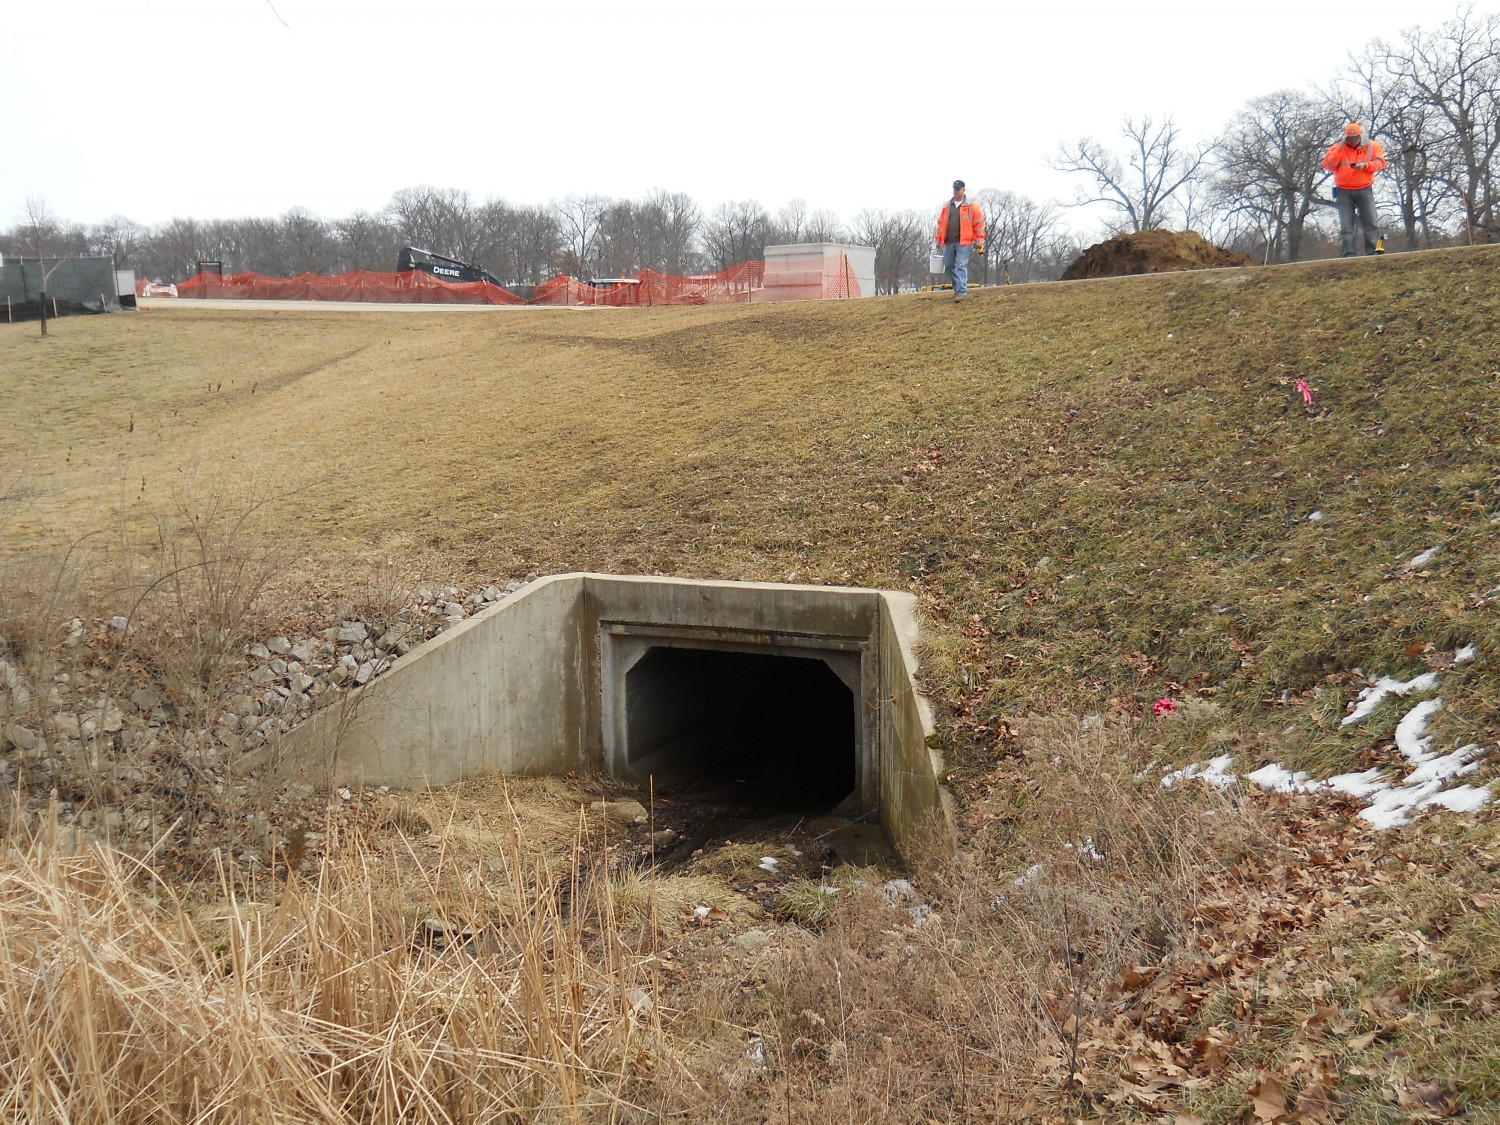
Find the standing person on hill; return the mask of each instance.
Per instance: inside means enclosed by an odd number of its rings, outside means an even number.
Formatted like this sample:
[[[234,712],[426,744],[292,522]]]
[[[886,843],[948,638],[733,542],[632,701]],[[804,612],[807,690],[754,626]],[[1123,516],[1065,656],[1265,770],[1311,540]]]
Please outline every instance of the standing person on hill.
[[[954,301],[965,300],[968,290],[968,267],[971,251],[981,254],[985,253],[985,226],[982,210],[978,204],[966,202],[966,190],[964,180],[955,180],[953,184],[953,197],[941,210],[937,224],[936,241],[942,252],[944,271],[953,285]]]
[[[1354,222],[1357,214],[1362,230],[1366,255],[1384,253],[1383,238],[1378,226],[1372,187],[1375,175],[1386,168],[1384,149],[1379,142],[1371,141],[1366,145],[1359,123],[1350,123],[1345,127],[1343,140],[1330,148],[1323,161],[1323,168],[1334,176],[1334,197],[1339,216],[1343,257],[1355,256]]]

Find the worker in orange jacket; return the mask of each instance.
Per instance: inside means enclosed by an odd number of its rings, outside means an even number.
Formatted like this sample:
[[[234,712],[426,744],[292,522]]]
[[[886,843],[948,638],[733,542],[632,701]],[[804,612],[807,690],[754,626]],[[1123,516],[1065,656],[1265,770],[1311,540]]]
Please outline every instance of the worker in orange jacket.
[[[1384,253],[1383,237],[1378,227],[1372,187],[1375,176],[1387,166],[1384,151],[1379,142],[1365,143],[1359,123],[1350,123],[1345,127],[1343,140],[1330,148],[1323,161],[1323,168],[1333,175],[1335,201],[1339,216],[1343,257],[1355,256],[1354,222],[1357,214],[1362,230],[1366,255]]]
[[[982,210],[978,204],[966,202],[966,190],[964,180],[955,180],[953,184],[953,198],[941,209],[936,230],[936,242],[942,253],[944,271],[953,285],[953,301],[964,301],[968,292],[967,271],[971,252],[985,253],[985,225]]]

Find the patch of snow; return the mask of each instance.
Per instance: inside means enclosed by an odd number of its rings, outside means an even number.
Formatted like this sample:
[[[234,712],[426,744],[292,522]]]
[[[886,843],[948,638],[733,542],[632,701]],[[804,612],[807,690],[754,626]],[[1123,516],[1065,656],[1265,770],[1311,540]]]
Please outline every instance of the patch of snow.
[[[1338,775],[1325,780],[1322,784],[1331,790],[1343,793],[1355,798],[1362,799],[1390,788],[1390,783],[1383,778],[1381,771],[1376,767],[1361,772]]]
[[[1455,665],[1462,665],[1470,663],[1476,659],[1478,654],[1476,646],[1471,644],[1464,646],[1456,651],[1453,658]]]
[[[770,873],[777,873],[779,862],[777,858],[772,856],[763,856],[760,861],[759,868]]]
[[[711,911],[711,908],[706,905],[699,905],[694,908],[694,915],[699,918],[707,918]]]
[[[1023,886],[1040,876],[1045,869],[1043,864],[1039,863],[1031,865],[1023,875],[1013,880],[1013,885],[1019,886]]]
[[[1454,812],[1476,812],[1492,799],[1488,786],[1476,787],[1468,785],[1462,785],[1436,795],[1429,800],[1429,804],[1438,805]]]
[[[1195,763],[1166,775],[1160,783],[1165,787],[1170,787],[1180,780],[1198,778],[1218,788],[1226,788],[1234,784],[1237,779],[1229,770],[1232,759],[1232,755],[1224,754],[1211,759],[1206,765]]]
[[[1365,718],[1391,695],[1405,695],[1432,690],[1437,685],[1438,677],[1436,672],[1426,672],[1404,682],[1390,677],[1380,677],[1375,684],[1361,691],[1354,710],[1342,719],[1341,725],[1347,725]]]
[[[1428,756],[1405,780],[1405,785],[1420,785],[1435,781],[1441,781],[1475,772],[1479,767],[1477,759],[1483,755],[1479,744],[1470,744],[1441,757]]]
[[[1311,522],[1321,522],[1324,518],[1324,514],[1319,510],[1318,510],[1311,513],[1307,518]]]
[[[1416,568],[1424,566],[1440,553],[1443,548],[1435,546],[1424,551],[1412,558],[1408,564],[1409,567]]]
[[[1415,705],[1398,723],[1395,732],[1395,738],[1398,750],[1413,764],[1424,762],[1431,757],[1432,736],[1424,736],[1427,729],[1427,718],[1443,707],[1442,699],[1432,699]]]
[[[894,906],[904,902],[914,902],[918,897],[914,886],[909,880],[902,878],[896,878],[884,883],[880,889],[883,901],[889,906]]]
[[[1300,771],[1294,773],[1279,764],[1269,764],[1247,775],[1248,779],[1262,788],[1285,793],[1307,792],[1317,787],[1317,783],[1312,782],[1308,774]]]
[[[1099,852],[1092,838],[1086,838],[1081,845],[1076,846],[1071,843],[1065,843],[1065,848],[1069,850],[1077,850],[1079,855],[1098,861],[1102,861],[1106,858],[1103,853]]]

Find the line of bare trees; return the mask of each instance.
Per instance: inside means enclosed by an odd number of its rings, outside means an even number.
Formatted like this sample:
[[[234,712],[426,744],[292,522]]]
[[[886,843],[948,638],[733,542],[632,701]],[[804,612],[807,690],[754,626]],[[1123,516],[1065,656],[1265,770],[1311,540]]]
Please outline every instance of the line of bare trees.
[[[1085,244],[1066,221],[1070,207],[1082,207],[1110,233],[1161,228],[1188,229],[1271,262],[1334,254],[1337,242],[1321,159],[1346,120],[1359,120],[1386,148],[1390,167],[1377,181],[1380,208],[1393,249],[1500,240],[1500,193],[1493,164],[1500,141],[1500,18],[1463,7],[1437,30],[1410,29],[1394,42],[1372,41],[1321,91],[1280,90],[1251,99],[1210,142],[1189,142],[1171,118],[1126,117],[1115,144],[1088,137],[1060,147],[1050,166],[1075,175],[1081,185],[1072,204],[1034,200],[1012,191],[989,189],[975,193],[989,221],[989,253],[972,264],[981,282],[1046,280],[1059,276]],[[147,278],[180,280],[194,273],[200,261],[222,261],[225,271],[280,275],[394,269],[398,248],[411,244],[481,265],[506,284],[527,286],[563,273],[586,279],[634,274],[644,268],[680,275],[711,271],[761,257],[768,243],[851,242],[876,247],[877,288],[888,293],[925,283],[937,209],[861,211],[848,221],[794,199],[774,213],[752,200],[724,203],[707,213],[687,194],[657,189],[638,201],[574,194],[544,205],[517,205],[495,197],[481,201],[462,189],[414,185],[397,191],[385,208],[329,221],[297,207],[278,217],[202,221],[182,217],[148,228],[118,215],[89,226],[60,221],[35,199],[13,229],[0,232],[0,254],[41,256],[103,255]]]

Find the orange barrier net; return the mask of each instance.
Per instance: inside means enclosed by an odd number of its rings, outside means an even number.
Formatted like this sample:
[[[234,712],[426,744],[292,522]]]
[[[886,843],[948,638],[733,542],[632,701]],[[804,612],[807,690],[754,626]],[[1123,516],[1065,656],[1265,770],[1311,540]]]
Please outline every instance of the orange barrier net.
[[[180,298],[208,298],[374,302],[627,307],[719,303],[751,300],[752,292],[761,287],[765,263],[754,260],[706,275],[668,276],[646,269],[631,278],[620,278],[588,283],[564,275],[534,287],[529,299],[487,282],[453,283],[416,270],[399,273],[360,271],[332,276],[305,274],[283,279],[249,272],[227,276],[203,272],[175,287]],[[143,291],[148,282],[137,286],[139,295],[152,295]]]
[[[416,303],[447,303],[517,305],[526,303],[524,299],[488,282],[451,283],[419,271],[399,273],[356,271],[334,276],[303,274],[288,278],[271,277],[255,273],[244,273],[228,276],[203,272],[177,286],[178,297],[208,299],[208,298]]]

